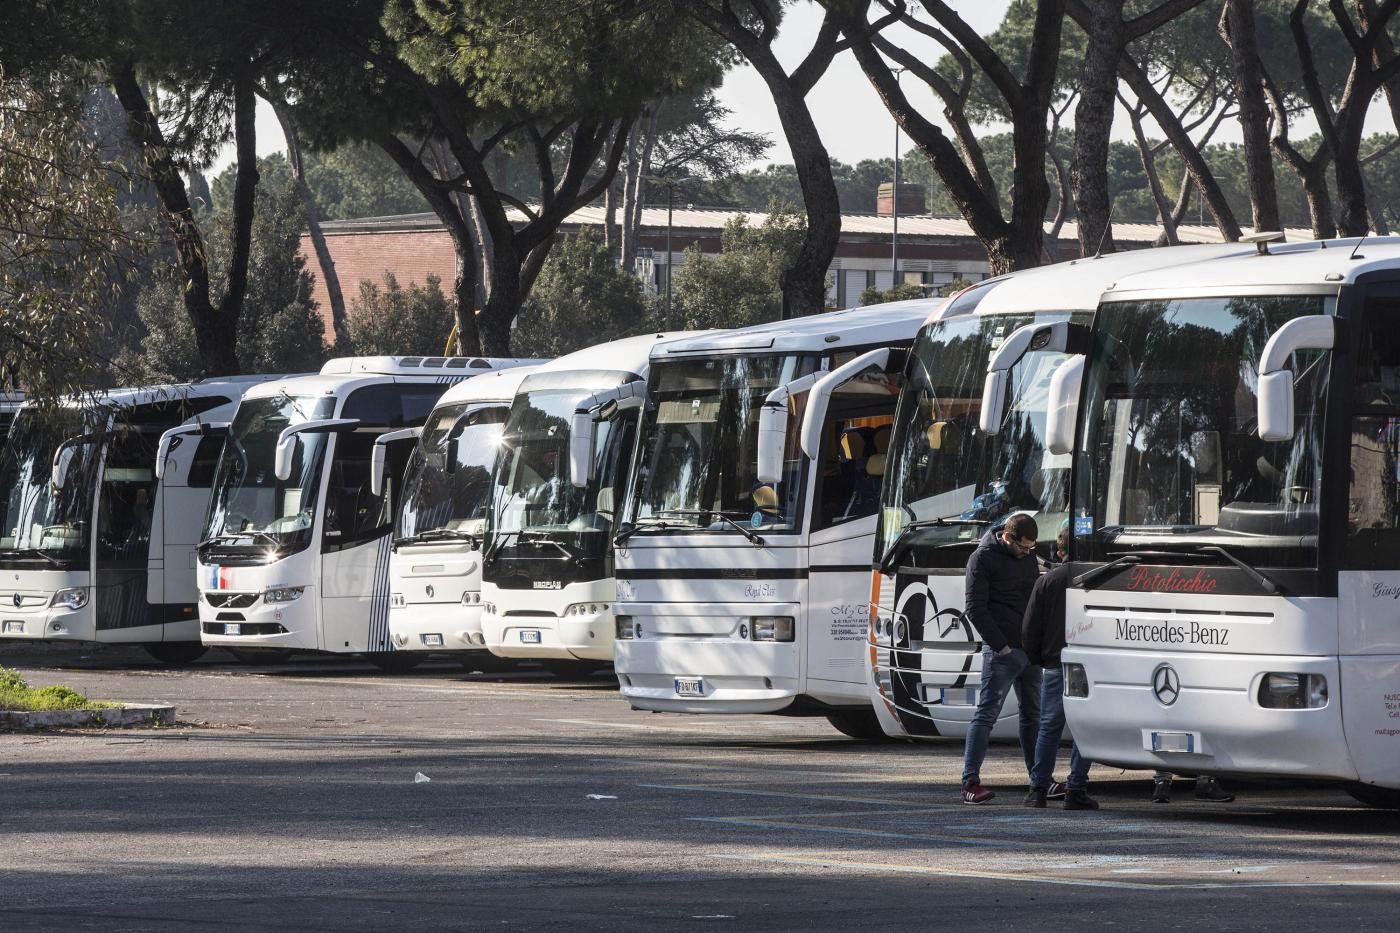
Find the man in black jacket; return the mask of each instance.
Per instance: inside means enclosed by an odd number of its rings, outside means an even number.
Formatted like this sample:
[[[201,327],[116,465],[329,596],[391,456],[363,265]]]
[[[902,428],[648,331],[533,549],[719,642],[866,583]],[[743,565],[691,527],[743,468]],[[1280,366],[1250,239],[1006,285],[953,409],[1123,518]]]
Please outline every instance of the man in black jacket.
[[[1028,773],[1032,770],[1040,714],[1041,668],[1030,665],[1021,645],[1022,620],[1029,597],[1040,572],[1034,553],[1038,529],[1032,516],[1016,513],[1003,526],[988,531],[967,563],[965,615],[983,641],[981,681],[977,708],[966,735],[963,780],[963,803],[983,804],[996,795],[980,783],[980,769],[985,757],[990,735],[1009,692],[1014,688],[1020,708],[1020,739]]]
[[[1065,643],[1065,594],[1070,578],[1070,568],[1066,562],[1071,532],[1066,528],[1057,535],[1056,548],[1059,565],[1041,577],[1036,583],[1024,616],[1023,631],[1023,646],[1030,664],[1043,669],[1040,723],[1031,778],[1031,787],[1025,802],[1026,807],[1044,808],[1065,723],[1061,653]],[[1087,779],[1090,763],[1080,755],[1077,745],[1072,745],[1064,809],[1069,810],[1094,810],[1100,807],[1087,793]]]

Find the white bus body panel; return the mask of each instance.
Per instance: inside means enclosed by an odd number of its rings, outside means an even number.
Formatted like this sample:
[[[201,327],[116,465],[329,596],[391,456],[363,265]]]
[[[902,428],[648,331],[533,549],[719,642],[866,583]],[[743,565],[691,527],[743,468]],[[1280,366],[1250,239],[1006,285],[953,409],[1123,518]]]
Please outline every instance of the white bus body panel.
[[[265,566],[224,566],[199,564],[201,639],[206,646],[278,648],[301,650],[329,650],[320,634],[321,607],[316,549],[310,548]],[[267,604],[262,596],[269,587],[296,587],[306,587],[299,598],[290,602]],[[214,606],[211,601],[231,598],[243,598],[249,605]],[[225,634],[225,626],[230,622],[238,624],[237,634]]]
[[[1191,593],[1141,593],[1070,589],[1067,594],[1067,641],[1063,662],[1083,664],[1090,685],[1088,698],[1065,697],[1065,710],[1081,752],[1089,759],[1113,766],[1161,769],[1184,773],[1286,774],[1301,777],[1354,780],[1359,776],[1348,749],[1341,693],[1344,686],[1337,660],[1337,603],[1336,599],[1250,596],[1205,598]],[[1329,704],[1319,709],[1269,709],[1256,699],[1262,678],[1269,672],[1316,673],[1328,679]],[[1153,675],[1165,664],[1179,675],[1180,696],[1169,704],[1157,699]],[[1153,732],[1190,735],[1193,751],[1153,751]]]
[[[50,606],[53,596],[61,589],[91,586],[91,575],[88,571],[20,570],[7,569],[0,572],[0,629],[5,639],[96,641],[96,600],[90,595],[86,605],[76,610]]]
[[[396,650],[452,651],[483,650],[484,644],[481,623],[481,553],[463,540],[426,544],[402,545],[390,556],[390,580],[391,602],[389,613],[390,636]],[[439,636],[441,644],[428,644],[429,636]],[[464,597],[477,601],[464,604]]]
[[[597,580],[576,582],[557,588],[530,590],[505,589],[489,582],[482,583],[481,625],[487,648],[497,657],[545,660],[572,660],[608,662],[613,660],[615,624],[612,608],[616,593],[615,580],[609,577]],[[574,604],[597,605],[597,613],[564,616],[565,609]]]

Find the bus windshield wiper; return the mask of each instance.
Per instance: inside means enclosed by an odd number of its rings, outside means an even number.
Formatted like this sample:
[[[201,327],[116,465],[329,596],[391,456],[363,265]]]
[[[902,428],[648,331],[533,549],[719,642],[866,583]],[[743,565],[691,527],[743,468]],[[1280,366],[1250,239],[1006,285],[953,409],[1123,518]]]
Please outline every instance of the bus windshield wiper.
[[[1094,568],[1074,578],[1071,582],[1072,586],[1088,589],[1096,581],[1126,566],[1136,565],[1141,562],[1142,556],[1134,553],[1120,556],[1109,562]]]
[[[435,541],[453,541],[464,540],[475,541],[477,536],[464,531],[444,527],[426,530],[415,534],[396,539],[392,542],[394,546]]]
[[[217,535],[200,542],[199,547],[203,547],[212,544],[245,538],[261,538],[272,544],[276,548],[281,549],[282,541],[272,533],[260,530],[250,529],[238,532],[229,532]]]
[[[0,557],[17,558],[21,559],[33,557],[41,558],[53,566],[63,566],[64,562],[40,548],[34,548],[20,549],[13,548],[0,550]]]
[[[705,515],[715,516],[732,526],[756,546],[764,546],[764,539],[760,536],[742,525],[729,514],[720,510],[691,510],[667,509],[665,514],[699,517]]]
[[[1249,575],[1267,594],[1276,595],[1281,591],[1281,586],[1265,574],[1239,558],[1223,547],[1211,545],[1202,545],[1193,549],[1195,553],[1219,555]]]
[[[621,529],[613,539],[614,546],[620,546],[635,533],[644,529],[654,529],[663,530],[676,527],[661,519],[642,519]]]
[[[902,553],[902,547],[913,533],[921,529],[930,527],[985,526],[991,524],[989,520],[939,517],[930,519],[915,519],[905,524],[885,552],[879,563],[878,568],[881,573],[887,575],[893,570],[896,557]],[[962,544],[967,542],[956,542]],[[972,543],[976,543],[974,538]]]
[[[493,538],[490,550],[485,553],[483,557],[483,563],[492,561],[496,555],[504,545],[505,538],[508,536],[517,536],[521,533],[519,529],[498,531]]]

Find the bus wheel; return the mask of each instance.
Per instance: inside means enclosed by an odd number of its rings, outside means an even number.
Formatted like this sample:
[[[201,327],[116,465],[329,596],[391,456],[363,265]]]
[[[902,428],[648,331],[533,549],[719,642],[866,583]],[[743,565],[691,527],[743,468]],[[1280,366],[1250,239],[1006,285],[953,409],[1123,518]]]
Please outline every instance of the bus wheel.
[[[1370,806],[1385,809],[1400,809],[1400,789],[1384,788],[1358,782],[1350,784],[1345,787],[1348,793],[1357,800]]]
[[[280,665],[288,662],[292,656],[292,651],[288,649],[270,648],[248,648],[240,649],[228,648],[228,652],[239,662],[245,665]]]
[[[428,652],[410,652],[386,651],[384,652],[367,652],[364,656],[369,662],[385,673],[394,674],[408,673],[428,658]]]
[[[146,652],[159,662],[170,665],[187,665],[204,655],[207,649],[201,643],[180,642],[149,644],[144,646]]]
[[[827,713],[828,722],[841,733],[855,739],[865,741],[888,741],[889,737],[883,730],[873,709],[865,710],[844,710]]]

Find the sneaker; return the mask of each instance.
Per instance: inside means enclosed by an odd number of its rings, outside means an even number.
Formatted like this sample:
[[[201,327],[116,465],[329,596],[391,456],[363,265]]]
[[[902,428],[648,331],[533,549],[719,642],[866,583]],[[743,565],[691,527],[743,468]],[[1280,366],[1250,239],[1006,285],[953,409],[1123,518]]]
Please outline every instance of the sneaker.
[[[975,805],[983,804],[994,798],[994,792],[980,784],[980,781],[972,781],[963,786],[962,798],[963,803]]]
[[[1234,800],[1235,796],[1222,788],[1216,779],[1210,776],[1202,776],[1197,779],[1195,790],[1196,799],[1212,802],[1230,802]]]
[[[1170,777],[1154,779],[1152,794],[1151,799],[1153,803],[1169,803],[1171,798],[1172,780]]]
[[[1098,802],[1091,798],[1083,787],[1082,788],[1068,789],[1063,808],[1067,810],[1099,810]]]
[[[1046,792],[1046,798],[1049,800],[1059,800],[1066,798],[1067,786],[1064,782],[1052,781]]]
[[[1046,788],[1032,786],[1029,790],[1024,802],[1024,807],[1042,809],[1047,807],[1047,792]]]

